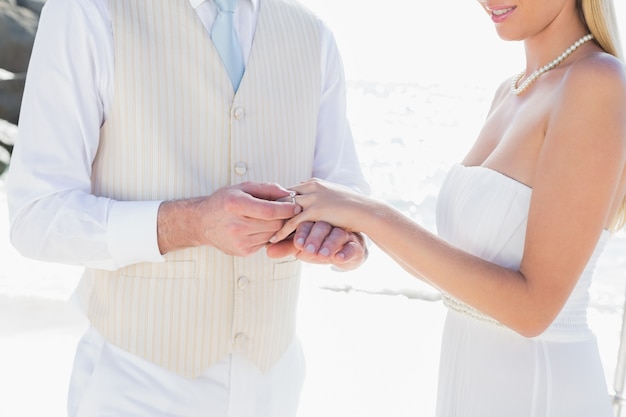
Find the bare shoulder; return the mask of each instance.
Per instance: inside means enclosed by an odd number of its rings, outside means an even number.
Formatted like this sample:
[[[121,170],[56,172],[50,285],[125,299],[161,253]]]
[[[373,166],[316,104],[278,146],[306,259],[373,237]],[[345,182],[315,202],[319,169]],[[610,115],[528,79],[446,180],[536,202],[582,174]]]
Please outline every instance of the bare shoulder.
[[[513,77],[511,77],[501,82],[496,91],[494,96],[493,103],[497,104],[501,102],[506,98],[509,96],[510,92],[511,85]]]
[[[623,62],[611,55],[597,51],[586,55],[564,69],[564,74],[554,92],[546,126],[546,143],[555,144],[549,149],[559,149],[570,158],[583,158],[587,155],[595,155],[598,159],[610,160],[621,164],[626,156],[626,70]]]
[[[626,68],[623,61],[609,54],[602,52],[594,52],[583,57],[568,67],[560,85],[557,91],[556,100],[552,116],[565,123],[572,129],[581,129],[579,133],[584,133],[583,125],[594,129],[598,132],[604,131],[609,136],[622,141],[626,141]]]
[[[603,101],[617,100],[626,104],[626,67],[623,61],[609,54],[602,52],[596,52],[585,56],[577,61],[568,68],[563,81],[563,90],[569,99],[595,99]]]

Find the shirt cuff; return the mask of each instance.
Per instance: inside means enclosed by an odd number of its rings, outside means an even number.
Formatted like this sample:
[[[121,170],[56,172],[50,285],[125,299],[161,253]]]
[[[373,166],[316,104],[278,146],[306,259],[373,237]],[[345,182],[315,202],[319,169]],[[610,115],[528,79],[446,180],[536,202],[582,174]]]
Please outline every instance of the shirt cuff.
[[[108,232],[107,239],[110,252],[114,262],[118,268],[142,262],[164,262],[163,258],[158,247],[157,230],[157,215],[161,201],[135,201],[131,202],[121,201],[112,201],[110,206],[107,227]]]

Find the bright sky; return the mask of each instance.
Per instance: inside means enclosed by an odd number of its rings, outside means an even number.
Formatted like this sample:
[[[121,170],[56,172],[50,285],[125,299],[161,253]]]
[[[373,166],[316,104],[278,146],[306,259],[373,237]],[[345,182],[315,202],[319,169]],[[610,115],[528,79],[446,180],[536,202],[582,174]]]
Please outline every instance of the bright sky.
[[[501,80],[521,70],[523,59],[522,44],[502,41],[495,31],[493,24],[475,0],[417,0],[411,7],[411,2],[406,0],[387,0],[380,2],[353,0],[301,0],[325,20],[334,32],[343,56],[347,78],[352,80],[414,82],[419,84],[449,80],[471,85],[499,84]],[[626,5],[624,0],[614,0],[621,31],[622,44],[626,47]]]

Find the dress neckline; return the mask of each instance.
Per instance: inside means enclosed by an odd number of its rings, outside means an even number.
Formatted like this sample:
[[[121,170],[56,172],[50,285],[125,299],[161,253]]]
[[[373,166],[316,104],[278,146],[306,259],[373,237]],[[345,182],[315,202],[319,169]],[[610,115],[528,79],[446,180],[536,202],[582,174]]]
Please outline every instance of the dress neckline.
[[[462,168],[469,169],[481,169],[494,173],[503,178],[507,179],[528,189],[532,191],[532,187],[518,180],[503,173],[492,168],[481,165],[465,165],[458,163],[460,164],[456,164]]]
[[[495,174],[499,177],[503,178],[512,182],[518,184],[532,192],[532,187],[531,187],[524,183],[511,177],[496,170],[485,166],[479,165],[464,165],[460,163],[455,164],[461,168],[468,169],[481,169]],[[600,239],[602,240],[607,239],[611,235],[611,231],[603,227],[602,232]]]

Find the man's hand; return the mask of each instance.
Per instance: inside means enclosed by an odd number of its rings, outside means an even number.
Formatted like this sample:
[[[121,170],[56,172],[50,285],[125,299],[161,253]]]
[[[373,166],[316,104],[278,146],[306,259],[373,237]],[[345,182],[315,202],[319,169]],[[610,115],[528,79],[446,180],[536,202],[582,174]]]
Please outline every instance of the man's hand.
[[[297,229],[292,237],[267,246],[267,256],[277,258],[289,255],[294,255],[299,259],[310,263],[321,264],[331,264],[343,270],[352,270],[361,265],[367,258],[368,252],[364,237],[360,233],[349,232],[340,228],[336,228],[324,222],[304,222]]]
[[[275,184],[249,182],[234,186],[221,188],[210,196],[164,202],[159,209],[157,229],[159,246],[162,253],[188,247],[209,245],[218,249],[227,254],[235,256],[247,256],[264,247],[271,236],[282,227],[285,220],[300,212],[301,208],[297,205],[290,202],[282,202],[274,201],[289,195],[289,191]]]

